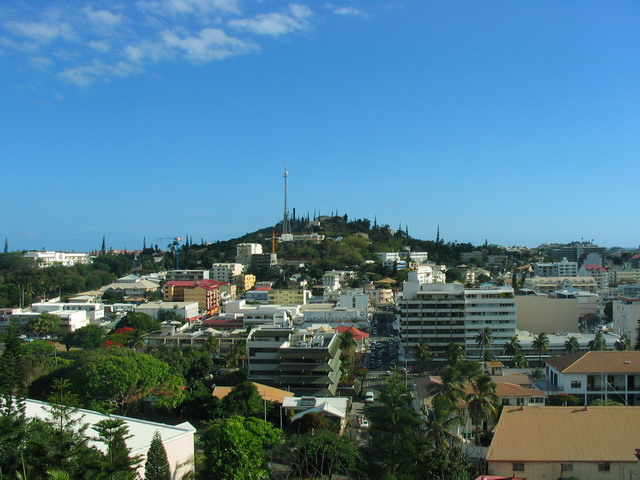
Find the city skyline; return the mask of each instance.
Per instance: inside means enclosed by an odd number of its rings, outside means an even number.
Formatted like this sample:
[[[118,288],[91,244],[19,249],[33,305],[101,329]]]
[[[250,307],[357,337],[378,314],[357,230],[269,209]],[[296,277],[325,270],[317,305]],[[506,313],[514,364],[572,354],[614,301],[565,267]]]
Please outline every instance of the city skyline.
[[[480,5],[471,1],[335,2],[330,3],[221,0],[144,0],[129,4],[96,1],[78,8],[57,1],[14,3],[0,7],[0,56],[3,62],[0,148],[5,182],[0,238],[8,238],[10,250],[35,249],[88,251],[99,248],[104,234],[113,248],[139,248],[145,238],[191,235],[194,240],[226,240],[281,221],[284,164],[289,171],[289,208],[299,215],[340,213],[392,226],[408,225],[410,236],[432,240],[439,224],[445,241],[535,246],[539,244],[589,239],[602,246],[637,247],[640,228],[629,220],[639,162],[640,98],[636,80],[640,71],[640,6],[630,1],[564,3],[498,1]]]

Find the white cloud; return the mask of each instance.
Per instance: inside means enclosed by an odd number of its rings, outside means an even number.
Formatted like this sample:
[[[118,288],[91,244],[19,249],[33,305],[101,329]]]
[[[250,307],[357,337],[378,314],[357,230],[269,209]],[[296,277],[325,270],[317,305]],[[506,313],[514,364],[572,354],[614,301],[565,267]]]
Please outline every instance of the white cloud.
[[[290,4],[289,7],[292,15],[297,18],[304,18],[311,17],[313,14],[312,10],[308,7],[304,5],[296,4]]]
[[[85,87],[97,80],[101,79],[106,80],[113,76],[122,77],[137,73],[141,70],[137,67],[123,62],[118,62],[112,65],[106,64],[100,60],[94,59],[91,63],[77,67],[68,69],[58,73],[60,77],[79,86]]]
[[[44,44],[60,37],[66,40],[71,40],[74,36],[74,30],[68,23],[64,22],[49,23],[43,22],[30,22],[6,21],[3,25],[7,30],[16,35],[28,38],[38,43]]]
[[[96,51],[101,53],[105,53],[109,51],[111,47],[107,42],[94,40],[95,41],[89,41],[87,44],[90,48]]]
[[[31,58],[31,62],[34,67],[38,69],[44,70],[50,67],[53,63],[53,62],[50,58],[41,56]]]
[[[333,13],[337,15],[350,16],[361,16],[366,17],[367,15],[366,13],[360,10],[353,7],[339,7],[329,4],[328,3],[328,8],[330,8]]]
[[[275,13],[259,14],[252,18],[248,18],[232,20],[228,22],[230,26],[256,34],[276,36],[287,34],[295,31],[304,30],[309,28],[309,24],[305,19],[312,16],[312,11],[308,7],[297,4],[291,4],[289,7],[289,13]]]
[[[173,14],[210,13],[215,12],[226,14],[240,14],[240,0],[141,0],[136,3],[137,7],[146,12],[160,15]]]
[[[36,11],[24,7],[21,15],[0,20],[0,55],[19,54],[34,68],[56,72],[60,79],[81,86],[141,72],[145,66],[168,61],[203,63],[222,60],[229,57],[260,52],[257,36],[280,36],[311,29],[314,11],[302,3],[285,4],[279,11],[267,11],[256,15],[242,14],[242,0],[137,0],[118,4],[107,2],[89,2],[79,5],[53,0],[51,7]],[[264,7],[268,2],[259,2]]]
[[[99,26],[114,27],[120,24],[125,20],[125,16],[120,13],[113,13],[108,10],[94,10],[87,6],[84,10],[85,15],[92,24]]]
[[[249,53],[258,49],[257,45],[229,36],[223,30],[212,28],[207,28],[200,31],[198,35],[192,36],[179,37],[175,32],[166,30],[161,33],[162,40],[166,47],[180,52],[189,60],[201,63],[223,59],[232,56]]]

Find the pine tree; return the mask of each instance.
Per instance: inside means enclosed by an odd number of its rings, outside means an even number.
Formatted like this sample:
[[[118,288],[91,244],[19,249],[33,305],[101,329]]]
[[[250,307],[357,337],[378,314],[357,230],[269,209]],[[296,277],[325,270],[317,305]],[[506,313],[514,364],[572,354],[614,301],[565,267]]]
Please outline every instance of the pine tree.
[[[102,473],[109,478],[116,478],[120,480],[134,480],[136,477],[136,470],[140,460],[139,456],[130,457],[130,449],[126,444],[126,440],[130,438],[128,434],[128,428],[121,419],[109,418],[96,423],[93,428],[98,434],[98,440],[106,444],[107,448],[107,453],[103,460],[101,467]]]
[[[18,328],[12,328],[6,336],[4,342],[4,351],[0,359],[0,473],[7,476],[7,478],[14,478],[10,476],[17,471],[19,465],[20,457],[23,452],[24,438],[26,434],[26,421],[25,417],[26,405],[26,386],[24,380],[24,363],[20,348],[19,332]]]
[[[104,234],[103,236],[101,248],[101,254],[104,255],[106,254],[106,239]]]
[[[11,328],[10,332],[6,335],[4,343],[4,351],[0,359],[0,415],[13,416],[17,415],[24,417],[25,409],[26,390],[24,362],[20,347],[19,330],[16,328]]]
[[[9,238],[5,237],[4,249],[4,253],[8,253],[9,247],[8,239]]]
[[[159,431],[157,429],[153,436],[147,455],[147,460],[145,466],[145,480],[170,480],[171,476],[167,454],[162,441]]]

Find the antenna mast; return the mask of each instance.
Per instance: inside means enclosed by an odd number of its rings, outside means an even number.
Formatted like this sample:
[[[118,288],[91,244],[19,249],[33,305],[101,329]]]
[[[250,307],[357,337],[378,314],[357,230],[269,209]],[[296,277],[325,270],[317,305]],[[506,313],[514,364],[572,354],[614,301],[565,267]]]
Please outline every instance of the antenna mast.
[[[289,217],[288,198],[288,173],[287,168],[285,163],[285,168],[283,176],[284,178],[284,209],[282,231],[283,235],[291,234],[291,229]]]

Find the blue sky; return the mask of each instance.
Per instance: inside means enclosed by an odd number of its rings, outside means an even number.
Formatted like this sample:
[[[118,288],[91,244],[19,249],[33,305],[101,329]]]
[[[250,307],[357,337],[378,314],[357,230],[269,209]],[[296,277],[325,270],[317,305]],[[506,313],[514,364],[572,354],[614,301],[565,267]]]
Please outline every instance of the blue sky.
[[[300,214],[335,211],[392,225],[408,225],[410,235],[431,240],[439,223],[444,240],[529,245],[589,238],[604,246],[635,246],[640,242],[640,226],[636,218],[640,161],[640,4],[635,1],[444,1],[438,0],[298,1],[244,0],[32,1],[5,1],[0,8],[0,154],[3,176],[0,236],[9,238],[10,249],[52,249],[87,250],[99,248],[104,233],[112,248],[141,248],[143,238],[191,235],[211,241],[234,237],[277,222],[282,216],[283,165],[289,169],[289,203]]]

